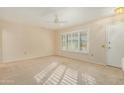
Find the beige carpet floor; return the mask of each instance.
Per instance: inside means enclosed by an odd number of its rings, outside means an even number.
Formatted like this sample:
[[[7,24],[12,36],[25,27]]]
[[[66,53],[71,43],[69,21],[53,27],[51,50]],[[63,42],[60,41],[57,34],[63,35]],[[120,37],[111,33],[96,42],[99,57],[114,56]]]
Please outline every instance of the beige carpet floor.
[[[120,82],[124,80],[124,74],[122,70],[118,68],[100,65],[95,64],[86,62],[63,57],[59,56],[48,56],[50,57],[45,57],[27,60],[14,62],[6,63],[5,64],[3,63],[0,64],[0,84],[20,85],[99,85],[122,84],[124,83]]]

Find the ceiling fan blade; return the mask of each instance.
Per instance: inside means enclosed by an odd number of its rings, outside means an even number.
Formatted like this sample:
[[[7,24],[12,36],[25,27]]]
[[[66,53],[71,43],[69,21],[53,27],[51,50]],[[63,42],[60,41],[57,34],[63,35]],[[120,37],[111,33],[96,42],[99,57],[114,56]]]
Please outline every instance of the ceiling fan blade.
[[[54,15],[55,19],[50,21],[45,21],[45,23],[48,23],[59,24],[67,23],[67,21],[60,20],[58,17],[58,15]]]

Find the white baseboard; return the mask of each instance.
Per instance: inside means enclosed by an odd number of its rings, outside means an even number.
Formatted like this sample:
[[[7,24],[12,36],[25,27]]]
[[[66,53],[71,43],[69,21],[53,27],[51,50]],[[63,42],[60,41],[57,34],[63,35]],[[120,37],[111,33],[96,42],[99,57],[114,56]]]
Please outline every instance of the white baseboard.
[[[81,59],[70,57],[62,55],[58,55],[56,56],[60,56],[73,59],[76,60],[87,62],[95,64],[102,65],[106,66],[106,64],[102,63],[98,63],[92,60]]]
[[[39,58],[51,56],[54,56],[52,55],[49,55],[45,56],[40,56],[30,57],[17,59],[11,60],[3,60],[2,63],[6,63],[15,62],[27,60]]]
[[[0,62],[2,63],[6,63],[15,62],[27,60],[33,59],[46,57],[53,56],[61,56],[66,58],[70,58],[76,60],[83,61],[95,64],[103,65],[106,66],[106,64],[98,63],[92,60],[88,60],[84,59],[82,60],[77,58],[67,57],[69,56],[58,55],[50,54],[52,55],[43,56],[39,56],[31,57],[23,58],[12,60],[7,60]]]

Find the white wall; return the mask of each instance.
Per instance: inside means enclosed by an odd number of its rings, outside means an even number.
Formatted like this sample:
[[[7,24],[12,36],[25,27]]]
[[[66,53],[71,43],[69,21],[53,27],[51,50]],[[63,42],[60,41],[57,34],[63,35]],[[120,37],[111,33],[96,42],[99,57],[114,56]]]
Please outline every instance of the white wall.
[[[105,25],[102,25],[98,23],[92,23],[91,25],[89,24],[85,26],[76,27],[73,29],[69,29],[58,31],[58,45],[57,43],[58,47],[56,52],[57,54],[58,55],[63,56],[75,59],[86,61],[99,64],[104,64],[102,65],[106,64],[105,61],[106,61],[105,48],[102,47],[102,45],[104,45],[106,41],[105,40]],[[79,53],[64,51],[63,52],[60,48],[61,43],[60,42],[60,36],[61,32],[67,32],[76,31],[80,31],[84,29],[88,29],[87,28],[89,29],[89,53],[87,54],[83,53]]]
[[[2,31],[2,35],[0,35],[0,37],[3,36],[0,39],[2,43],[0,43],[0,47],[2,47],[2,57],[4,62],[10,61],[14,61],[19,60],[26,59],[30,58],[47,56],[56,54],[57,55],[68,57],[81,60],[92,62],[99,64],[106,64],[106,49],[102,48],[101,46],[106,43],[105,32],[106,29],[105,28],[106,24],[111,22],[120,20],[120,18],[124,19],[124,17],[123,15],[119,16],[115,16],[106,18],[99,20],[94,21],[89,23],[78,26],[60,30],[61,31],[56,31],[56,32],[40,28],[36,27],[24,26],[25,25],[6,23],[6,21],[2,27],[0,23],[0,30]],[[85,54],[70,52],[65,52],[60,50],[60,34],[61,32],[65,32],[83,29],[85,28],[89,28],[90,30],[90,50],[89,54]]]
[[[6,25],[4,25],[2,29],[2,50],[3,62],[14,61],[18,60],[22,60],[31,58],[47,56],[55,54],[54,53],[54,31],[51,31],[44,29],[36,27],[27,27],[16,24],[13,24],[8,26],[8,24]]]

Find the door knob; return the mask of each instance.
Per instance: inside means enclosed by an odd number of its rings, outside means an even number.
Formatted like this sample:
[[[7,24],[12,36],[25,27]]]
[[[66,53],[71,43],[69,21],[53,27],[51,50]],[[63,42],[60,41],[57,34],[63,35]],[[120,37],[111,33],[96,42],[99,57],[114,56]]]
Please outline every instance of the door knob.
[[[111,49],[110,45],[108,48],[109,49]]]

